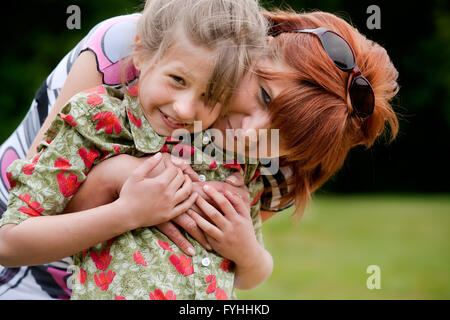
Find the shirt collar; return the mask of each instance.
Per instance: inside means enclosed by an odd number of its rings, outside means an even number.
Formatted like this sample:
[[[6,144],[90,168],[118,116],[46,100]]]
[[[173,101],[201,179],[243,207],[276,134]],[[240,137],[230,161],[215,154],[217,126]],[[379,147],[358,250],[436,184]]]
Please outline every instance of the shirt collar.
[[[137,96],[133,96],[125,93],[123,101],[126,109],[126,112],[134,142],[136,149],[144,153],[155,153],[161,150],[167,138],[159,135],[151,126],[143,114],[142,107]]]

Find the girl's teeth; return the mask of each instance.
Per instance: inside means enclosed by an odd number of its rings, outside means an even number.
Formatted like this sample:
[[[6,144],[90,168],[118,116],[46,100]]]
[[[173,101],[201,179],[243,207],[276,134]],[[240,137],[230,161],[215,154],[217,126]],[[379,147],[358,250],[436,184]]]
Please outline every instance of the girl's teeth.
[[[185,125],[185,123],[179,123],[175,121],[175,120],[170,117],[168,117],[168,120],[173,123],[177,125]]]

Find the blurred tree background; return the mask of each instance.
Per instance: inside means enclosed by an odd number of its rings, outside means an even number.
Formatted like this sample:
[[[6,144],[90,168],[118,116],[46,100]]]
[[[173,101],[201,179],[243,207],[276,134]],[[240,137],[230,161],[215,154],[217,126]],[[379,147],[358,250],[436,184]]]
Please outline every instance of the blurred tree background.
[[[392,103],[400,119],[400,135],[388,146],[382,138],[369,151],[362,146],[351,151],[342,169],[323,186],[299,225],[293,224],[288,214],[279,214],[263,225],[266,248],[273,254],[275,265],[273,274],[263,285],[253,290],[238,293],[239,298],[250,299],[347,299],[409,299],[450,299],[450,279],[448,271],[450,246],[450,172],[448,168],[450,143],[450,4],[447,0],[409,1],[289,0],[284,1],[262,0],[265,7],[293,8],[297,11],[321,10],[337,14],[347,20],[369,38],[385,47],[399,73],[400,92]],[[61,59],[100,21],[118,15],[141,11],[144,0],[40,0],[9,3],[8,11],[3,10],[0,22],[3,31],[0,55],[0,141],[4,141],[20,122],[26,113],[36,90]],[[373,264],[380,265],[382,272],[382,290],[368,290],[366,286],[366,267]],[[70,30],[66,28],[67,7],[74,4],[81,8],[81,30]],[[375,4],[381,9],[381,28],[370,30],[367,26],[367,7]]]
[[[426,2],[323,0],[290,0],[286,1],[262,1],[266,8],[278,7],[285,8],[290,7],[298,11],[319,9],[337,14],[349,21],[369,38],[379,43],[386,48],[399,72],[400,91],[393,103],[400,117],[400,134],[392,144],[386,145],[382,139],[368,152],[363,146],[352,150],[343,168],[321,190],[325,192],[372,192],[376,191],[391,192],[450,192],[450,171],[447,167],[450,131],[450,25],[449,2],[444,0],[430,0]],[[14,2],[8,12],[3,11],[1,21],[3,33],[2,49],[0,53],[0,141],[4,141],[20,122],[28,109],[32,98],[42,82],[63,56],[81,40],[94,25],[108,17],[140,11],[144,2],[140,0],[77,1],[41,0],[40,1]],[[70,4],[77,4],[81,10],[81,30],[69,30],[66,26],[67,15],[66,10]],[[379,5],[381,12],[381,28],[370,30],[366,24],[368,18],[367,7],[373,4]]]

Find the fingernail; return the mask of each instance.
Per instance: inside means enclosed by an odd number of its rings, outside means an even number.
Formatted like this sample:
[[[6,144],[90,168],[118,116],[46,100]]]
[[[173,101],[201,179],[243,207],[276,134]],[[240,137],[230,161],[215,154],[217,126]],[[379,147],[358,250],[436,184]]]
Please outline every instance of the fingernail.
[[[195,249],[191,248],[189,248],[188,247],[187,252],[190,256],[194,256],[196,253]]]
[[[208,244],[205,245],[205,246],[208,251],[211,251],[212,249],[212,247]]]
[[[161,153],[159,152],[155,154],[154,157],[156,159],[160,157],[161,157]]]
[[[228,181],[234,184],[237,183],[237,178],[234,176],[232,175],[228,177],[227,176],[226,181]]]

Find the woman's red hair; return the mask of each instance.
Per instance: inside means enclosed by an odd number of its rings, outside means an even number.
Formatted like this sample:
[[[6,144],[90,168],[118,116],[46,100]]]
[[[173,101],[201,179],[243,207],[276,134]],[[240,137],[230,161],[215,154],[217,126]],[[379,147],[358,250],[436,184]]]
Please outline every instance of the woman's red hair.
[[[274,74],[264,70],[259,71],[269,77],[283,77],[292,81],[292,86],[274,99],[269,108],[271,113],[272,127],[280,130],[280,142],[290,153],[281,159],[281,165],[289,165],[293,171],[293,176],[288,182],[290,192],[282,198],[282,205],[295,200],[296,213],[300,218],[312,193],[316,190],[342,166],[350,148],[357,145],[372,146],[377,137],[385,131],[387,123],[390,128],[391,141],[396,137],[399,127],[397,117],[390,104],[390,100],[395,96],[399,88],[397,82],[398,73],[384,48],[365,37],[344,20],[332,14],[323,12],[298,13],[292,12],[277,11],[264,13],[270,24],[273,32],[278,35],[271,40],[271,56],[284,62],[293,71],[286,74]],[[311,34],[289,32],[295,29],[317,28],[325,27],[338,33],[347,40],[355,52],[357,63],[362,73],[371,83],[375,96],[375,108],[370,118],[361,121],[353,112],[347,90],[350,73],[339,70],[330,59],[316,36]]]

